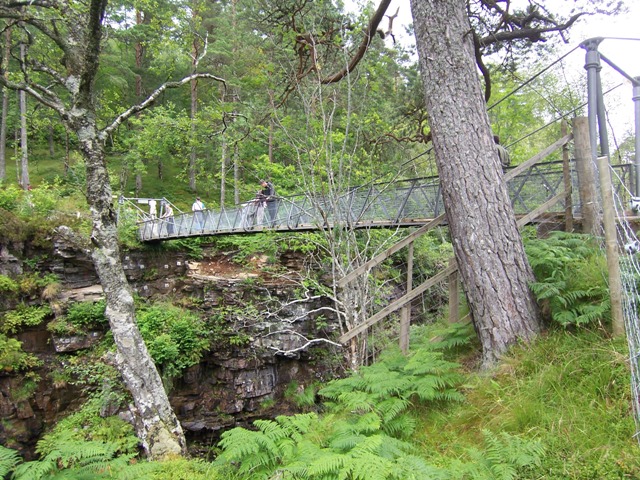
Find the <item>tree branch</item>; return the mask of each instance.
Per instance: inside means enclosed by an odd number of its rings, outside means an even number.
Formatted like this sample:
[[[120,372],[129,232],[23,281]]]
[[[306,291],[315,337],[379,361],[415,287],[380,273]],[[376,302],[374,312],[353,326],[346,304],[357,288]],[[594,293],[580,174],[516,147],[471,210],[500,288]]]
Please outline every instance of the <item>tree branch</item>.
[[[154,103],[157,98],[166,90],[172,88],[177,88],[198,78],[206,78],[221,82],[226,90],[226,83],[224,79],[207,73],[196,73],[174,82],[167,82],[159,87],[146,99],[142,102],[131,107],[116,118],[112,124],[102,130],[101,137],[105,138],[110,134],[121,124],[133,115],[147,108]]]
[[[476,63],[482,74],[485,81],[485,92],[484,96],[485,102],[489,102],[488,101],[491,95],[491,80],[490,73],[483,60],[481,51],[480,40],[478,36],[475,32],[472,32],[473,36],[474,51]]]
[[[340,344],[324,338],[319,338],[311,340],[308,339],[303,335],[299,333],[292,330],[279,330],[281,331],[271,332],[267,334],[262,338],[264,338],[270,335],[281,334],[288,334],[295,335],[302,338],[306,343],[299,347],[293,349],[287,350],[283,350],[279,348],[271,346],[268,347],[269,349],[274,350],[276,355],[278,354],[283,355],[287,357],[293,357],[297,356],[297,352],[303,351],[312,345],[319,343],[326,343],[338,347],[342,348],[342,345]]]
[[[12,4],[6,5],[0,5],[0,18],[11,19],[31,25],[40,31],[54,42],[62,51],[66,56],[69,52],[69,46],[65,39],[55,30],[50,29],[47,24],[39,19],[32,16]],[[59,7],[59,4],[54,2],[39,2],[33,4],[30,2],[13,2],[25,4],[21,6],[40,6],[44,8],[48,8],[55,9]]]
[[[20,83],[8,81],[7,79],[0,75],[0,85],[12,90],[20,90],[24,91],[46,106],[54,110],[65,120],[69,115],[62,102],[56,94],[45,87],[37,84],[32,85],[25,83]],[[40,93],[41,92],[47,95],[46,96]]]
[[[366,52],[380,23],[384,16],[387,9],[391,2],[391,0],[382,0],[377,10],[371,19],[364,33],[364,37],[355,55],[344,69],[336,73],[321,80],[321,83],[325,84],[329,84],[337,82],[343,79],[349,73],[354,70]]]
[[[542,33],[555,32],[561,32],[571,27],[578,19],[584,15],[588,15],[588,13],[582,12],[572,16],[565,23],[559,24],[555,24],[549,27],[531,27],[492,33],[479,39],[479,44],[482,48],[496,43],[522,39],[528,39],[532,41],[540,41]],[[545,20],[549,21],[546,17]]]

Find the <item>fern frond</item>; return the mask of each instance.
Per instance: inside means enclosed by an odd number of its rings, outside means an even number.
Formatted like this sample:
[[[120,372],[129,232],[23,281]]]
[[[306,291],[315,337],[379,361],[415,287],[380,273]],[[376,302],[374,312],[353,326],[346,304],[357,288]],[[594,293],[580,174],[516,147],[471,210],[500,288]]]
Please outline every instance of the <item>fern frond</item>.
[[[5,478],[6,475],[11,472],[22,462],[22,458],[20,456],[17,451],[5,447],[0,445],[0,478]]]
[[[448,480],[452,478],[458,478],[451,476],[450,472],[445,471],[428,464],[422,458],[412,455],[404,455],[395,459],[395,466],[389,479],[396,480]]]
[[[331,449],[336,450],[341,453],[345,453],[351,450],[367,437],[364,435],[345,430],[339,433],[334,437],[332,439],[329,445]]]
[[[358,457],[353,457],[351,464],[351,472],[353,480],[387,480],[395,467],[394,463],[384,458],[374,455],[366,455]]]
[[[349,411],[363,413],[372,411],[374,408],[374,398],[366,392],[360,391],[351,391],[349,392],[343,392],[339,397],[341,407]]]
[[[407,414],[402,414],[384,423],[383,430],[386,434],[396,438],[405,438],[410,437],[414,433],[416,426],[416,422],[414,418]]]
[[[15,470],[12,479],[15,480],[40,480],[48,477],[55,473],[57,469],[57,464],[51,459],[46,459],[46,458],[39,461],[32,461],[20,464]]]
[[[380,416],[374,412],[370,412],[365,414],[356,416],[349,422],[349,426],[350,430],[356,433],[370,434],[377,432],[381,429],[382,423]]]
[[[389,422],[399,415],[403,413],[411,406],[411,402],[407,399],[403,398],[391,397],[382,401],[377,405],[377,409],[380,413],[384,422]]]
[[[335,476],[342,469],[349,460],[345,455],[338,453],[326,452],[310,463],[306,472],[309,478],[328,476]]]
[[[223,449],[223,453],[217,458],[224,461],[239,461],[248,456],[257,453],[260,448],[256,440],[256,435],[262,435],[257,432],[250,431],[241,427],[237,427],[222,434],[219,444]]]

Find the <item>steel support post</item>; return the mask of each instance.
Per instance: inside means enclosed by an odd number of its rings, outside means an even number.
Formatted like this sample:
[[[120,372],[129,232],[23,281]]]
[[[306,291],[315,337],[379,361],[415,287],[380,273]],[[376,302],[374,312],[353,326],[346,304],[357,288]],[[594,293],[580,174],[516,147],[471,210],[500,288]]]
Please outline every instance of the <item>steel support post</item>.
[[[588,115],[589,133],[592,157],[594,163],[597,156],[598,146],[598,96],[599,72],[601,68],[600,57],[598,50],[598,46],[603,39],[599,37],[586,40],[580,45],[586,50],[585,65],[587,72],[588,102]]]
[[[635,170],[635,189],[634,193],[635,197],[640,196],[640,77],[635,77],[636,82],[633,86],[633,98],[635,109],[635,155],[634,160]]]

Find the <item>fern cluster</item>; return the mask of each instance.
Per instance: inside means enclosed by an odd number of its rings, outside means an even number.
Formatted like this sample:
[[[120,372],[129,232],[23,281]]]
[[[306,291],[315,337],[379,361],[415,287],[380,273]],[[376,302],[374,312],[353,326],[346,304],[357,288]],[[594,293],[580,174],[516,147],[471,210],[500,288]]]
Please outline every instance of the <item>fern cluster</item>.
[[[416,427],[415,406],[426,407],[463,400],[456,388],[463,380],[458,364],[445,360],[434,344],[425,342],[407,357],[396,350],[386,352],[377,363],[347,378],[334,381],[319,391],[319,395],[327,400],[323,407],[323,414],[311,413],[254,422],[255,430],[236,428],[223,434],[220,444],[222,451],[215,462],[225,477],[245,480],[278,478],[296,480],[403,480],[467,478],[489,478],[512,479],[522,467],[539,461],[542,451],[537,444],[506,435],[497,436],[487,433],[487,450],[477,454],[484,459],[482,465],[474,466],[474,452],[468,453],[473,463],[453,462],[448,466],[432,465],[419,455],[417,445],[411,442]]]
[[[36,480],[53,479],[94,480],[110,478],[117,478],[121,480],[141,480],[150,477],[150,473],[157,467],[149,463],[132,463],[133,455],[118,455],[118,446],[113,443],[81,440],[75,439],[69,431],[66,436],[57,436],[55,443],[44,441],[38,443],[37,451],[41,456],[40,460],[21,463],[21,459],[15,451],[0,446],[0,476],[11,474],[8,478],[12,480]]]
[[[563,326],[592,324],[603,321],[610,317],[610,300],[606,278],[606,260],[594,238],[586,235],[559,232],[555,232],[546,239],[527,240],[525,247],[536,278],[530,287],[545,310],[555,322]]]

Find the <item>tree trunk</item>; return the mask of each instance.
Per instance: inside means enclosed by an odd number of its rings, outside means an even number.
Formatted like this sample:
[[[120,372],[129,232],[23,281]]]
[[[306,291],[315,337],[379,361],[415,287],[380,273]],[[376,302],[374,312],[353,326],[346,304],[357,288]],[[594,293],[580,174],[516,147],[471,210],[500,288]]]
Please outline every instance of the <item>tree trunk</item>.
[[[20,173],[20,184],[25,191],[30,185],[28,162],[27,128],[27,114],[26,110],[27,106],[26,93],[24,90],[20,90],[19,94],[20,114],[20,148],[21,152]],[[20,53],[21,61],[24,62],[26,55],[26,45],[23,43],[20,44]]]
[[[239,155],[239,147],[237,141],[234,145],[233,170],[234,174],[234,202],[237,206],[240,202],[240,168],[239,164],[240,160]]]
[[[443,192],[443,197],[455,253],[477,331],[482,344],[484,366],[490,366],[512,345],[519,340],[529,341],[540,329],[537,304],[527,285],[534,278],[525,253],[493,140],[474,60],[472,31],[466,14],[464,0],[411,0],[416,39],[437,165]]]
[[[50,123],[48,127],[48,135],[49,155],[50,157],[54,157],[55,153],[54,130],[53,124]]]
[[[142,100],[142,78],[139,72],[142,70],[143,48],[141,41],[138,39],[135,44],[135,62],[136,66],[135,83],[135,89],[136,101],[139,102]],[[135,188],[136,196],[140,197],[143,186],[142,173],[136,169],[135,178]],[[143,24],[142,12],[138,9],[136,9],[136,25],[140,25]],[[144,157],[142,162],[145,162]],[[135,116],[139,117],[139,114]]]
[[[197,112],[198,86],[197,79],[193,79],[190,84],[191,102],[190,106],[191,124],[191,142],[189,164],[188,169],[189,185],[192,192],[197,192],[196,173],[196,165],[197,159],[195,143],[196,118]],[[196,37],[194,38],[192,46],[192,73],[195,73],[197,66],[197,61],[199,53],[199,43]],[[197,16],[194,11],[194,16]]]
[[[226,135],[223,134],[221,140],[221,158],[220,181],[220,206],[224,208],[226,197],[226,173],[228,161],[228,146],[227,142]]]
[[[65,148],[64,167],[63,165],[64,171],[64,177],[67,177],[69,172],[70,164],[70,144],[69,133],[65,126]]]
[[[0,182],[3,182],[6,178],[6,144],[7,120],[9,104],[9,90],[5,87],[2,91],[2,108],[0,120]],[[4,33],[5,47],[3,51],[1,65],[6,79],[8,76],[8,66],[10,53],[11,35],[11,28],[7,27]]]
[[[87,200],[91,208],[93,224],[91,240],[93,245],[92,258],[104,292],[107,306],[106,313],[117,348],[116,363],[125,383],[132,394],[136,408],[137,430],[145,450],[151,459],[186,453],[186,444],[181,426],[173,412],[160,377],[135,322],[135,309],[133,296],[122,267],[117,236],[116,214],[112,202],[112,193],[105,161],[104,145],[98,139],[97,129],[92,121],[94,115],[87,113],[79,118],[75,127],[86,164],[87,182]]]

